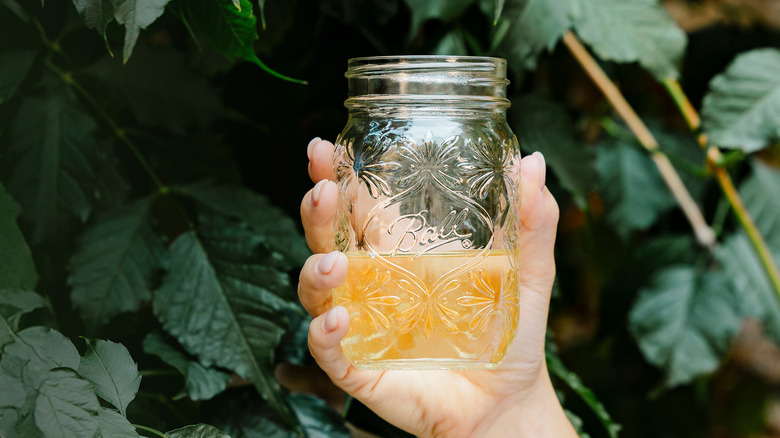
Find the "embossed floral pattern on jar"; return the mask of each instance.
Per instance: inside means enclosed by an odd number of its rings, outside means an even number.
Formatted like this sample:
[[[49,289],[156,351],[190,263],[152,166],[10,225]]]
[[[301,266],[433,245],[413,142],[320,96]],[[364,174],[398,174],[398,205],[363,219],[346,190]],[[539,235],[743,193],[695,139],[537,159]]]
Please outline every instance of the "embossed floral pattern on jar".
[[[499,58],[420,56],[360,58],[350,60],[347,75],[349,86],[349,120],[336,142],[335,169],[340,195],[336,226],[336,248],[345,252],[350,262],[346,283],[334,290],[333,303],[347,307],[351,316],[350,329],[341,345],[345,353],[358,368],[489,368],[498,365],[515,333],[518,320],[517,278],[515,274],[518,233],[519,147],[506,122],[506,63]]]

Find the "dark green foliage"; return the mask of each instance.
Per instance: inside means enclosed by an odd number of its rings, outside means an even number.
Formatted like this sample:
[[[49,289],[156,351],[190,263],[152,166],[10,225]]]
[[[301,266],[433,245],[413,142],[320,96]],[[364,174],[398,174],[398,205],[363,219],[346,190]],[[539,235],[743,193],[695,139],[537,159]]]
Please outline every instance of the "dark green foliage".
[[[305,146],[314,135],[333,140],[346,121],[344,69],[350,56],[429,54],[504,56],[511,67],[509,122],[526,154],[541,150],[548,164],[547,183],[562,211],[556,251],[558,275],[551,313],[547,365],[570,418],[582,437],[758,436],[779,380],[732,351],[745,348],[740,333],[747,318],[760,323],[761,340],[780,345],[780,304],[766,269],[712,177],[694,132],[688,131],[660,81],[679,79],[703,118],[702,132],[716,145],[729,149],[727,170],[776,259],[780,259],[780,162],[777,143],[780,138],[780,33],[775,29],[712,29],[686,34],[657,0],[77,0],[69,1],[0,0],[0,436],[17,437],[348,437],[350,425],[384,437],[408,436],[351,399],[339,413],[316,394],[290,392],[274,377],[277,364],[316,368],[307,346],[308,316],[296,299],[296,276],[309,254],[299,221],[300,199],[310,187]],[[715,248],[699,247],[651,157],[620,122],[560,41],[569,31],[582,41],[646,122],[719,237]],[[741,22],[739,2],[734,2],[730,23]]]

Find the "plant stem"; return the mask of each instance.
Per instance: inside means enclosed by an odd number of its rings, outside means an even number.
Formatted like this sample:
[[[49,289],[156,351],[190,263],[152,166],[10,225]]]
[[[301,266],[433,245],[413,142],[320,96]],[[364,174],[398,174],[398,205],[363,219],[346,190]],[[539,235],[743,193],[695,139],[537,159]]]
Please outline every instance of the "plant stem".
[[[772,285],[780,298],[780,270],[764,238],[746,207],[723,163],[723,157],[718,147],[714,145],[708,145],[708,140],[706,134],[700,133],[697,138],[701,147],[707,150],[707,161],[709,169],[714,175],[740,223],[745,230],[767,274]],[[678,81],[674,79],[669,78],[663,81],[664,86],[675,103],[692,131],[697,133],[701,127],[701,118],[682,89]]]
[[[564,43],[573,55],[623,120],[642,146],[649,152],[661,175],[691,225],[698,242],[702,245],[709,248],[714,247],[716,238],[714,232],[706,222],[698,206],[688,191],[674,167],[665,154],[660,151],[659,144],[655,137],[628,102],[615,84],[609,78],[593,57],[576,37],[572,31],[568,31],[563,38]]]
[[[135,157],[153,182],[161,192],[166,190],[165,184],[161,181],[145,158],[140,152],[133,142],[129,138],[124,130],[119,127],[109,115],[105,109],[101,106],[93,96],[74,79],[72,74],[62,70],[46,59],[43,64],[64,82],[70,86],[85,100],[92,106],[95,111],[99,114],[114,133],[125,145]]]
[[[131,424],[137,429],[144,430],[144,431],[152,433],[159,436],[163,438],[166,438],[164,433],[152,428],[145,426],[137,424]]]

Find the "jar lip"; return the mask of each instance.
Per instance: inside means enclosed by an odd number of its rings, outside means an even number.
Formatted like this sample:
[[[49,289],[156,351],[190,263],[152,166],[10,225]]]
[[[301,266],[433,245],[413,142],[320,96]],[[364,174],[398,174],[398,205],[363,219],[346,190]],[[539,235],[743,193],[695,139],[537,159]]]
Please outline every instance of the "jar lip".
[[[373,56],[352,58],[348,59],[348,69],[344,76],[348,78],[365,75],[388,74],[396,72],[443,70],[453,70],[483,72],[498,72],[506,69],[506,60],[502,58],[485,56],[435,55],[384,55],[382,56]]]

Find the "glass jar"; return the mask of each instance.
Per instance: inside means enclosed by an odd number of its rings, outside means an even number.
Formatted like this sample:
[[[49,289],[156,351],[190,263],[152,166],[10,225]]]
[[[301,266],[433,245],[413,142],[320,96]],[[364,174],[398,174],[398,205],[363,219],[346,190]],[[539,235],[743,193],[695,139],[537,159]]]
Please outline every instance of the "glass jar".
[[[333,304],[345,306],[351,315],[350,329],[340,345],[348,358],[360,369],[458,369],[491,368],[499,364],[516,332],[518,317],[517,240],[519,228],[520,153],[517,141],[506,121],[506,111],[510,104],[506,97],[506,61],[499,58],[451,56],[389,56],[349,59],[347,73],[349,96],[345,103],[350,117],[337,139],[334,163],[339,200],[335,229],[336,248],[347,255],[349,262],[347,281],[333,291]]]

